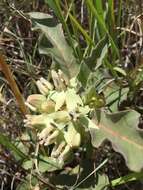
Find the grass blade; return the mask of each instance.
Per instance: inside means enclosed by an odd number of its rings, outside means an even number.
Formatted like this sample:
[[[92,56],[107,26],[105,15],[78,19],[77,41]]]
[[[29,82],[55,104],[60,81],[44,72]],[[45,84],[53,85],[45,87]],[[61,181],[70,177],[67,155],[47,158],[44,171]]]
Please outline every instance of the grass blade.
[[[115,43],[114,42],[114,41],[109,32],[106,26],[105,22],[102,18],[98,13],[96,9],[91,1],[92,0],[86,0],[86,2],[89,7],[91,11],[95,16],[98,22],[102,28],[105,32],[105,34],[106,32],[108,36],[113,50],[116,54],[119,58],[120,56],[119,51]]]
[[[103,21],[104,19],[104,13],[102,1],[100,1],[94,0],[94,5],[95,3],[96,10],[98,14],[101,18]],[[105,34],[105,31],[100,24],[99,22],[97,29],[98,28],[100,36],[101,39]]]
[[[119,186],[119,185],[126,184],[128,182],[139,180],[142,180],[143,178],[143,172],[136,173],[134,172],[135,173],[130,173],[130,174],[116,179],[111,181],[111,183],[112,187]]]
[[[91,43],[94,47],[94,43],[91,38],[83,28],[78,22],[72,15],[73,14],[69,13],[69,16],[71,20],[81,33],[82,33],[86,40],[88,45],[91,45]]]
[[[114,40],[115,40],[114,35],[115,37],[115,22],[114,7],[114,1],[112,0],[108,0],[108,19],[107,17],[109,24],[109,30],[111,35]]]
[[[27,156],[22,152],[12,143],[11,143],[10,139],[6,136],[2,134],[0,134],[0,144],[7,148],[8,150],[12,151],[18,156],[23,159],[27,158]]]
[[[106,159],[96,168],[87,176],[74,187],[73,187],[69,190],[74,190],[78,187],[83,183],[90,177],[95,173],[101,168],[108,162],[108,159]]]

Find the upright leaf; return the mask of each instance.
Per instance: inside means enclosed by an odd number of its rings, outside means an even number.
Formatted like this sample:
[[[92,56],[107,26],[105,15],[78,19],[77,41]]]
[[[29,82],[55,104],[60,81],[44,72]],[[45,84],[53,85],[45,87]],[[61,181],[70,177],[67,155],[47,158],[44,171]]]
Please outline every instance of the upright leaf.
[[[60,3],[62,3],[58,0],[45,0],[45,4],[46,2],[49,6],[54,12],[54,13],[60,21],[62,24],[64,29],[67,34],[69,43],[70,43],[70,45],[73,49],[75,56],[77,53],[74,47],[74,43],[73,43],[71,31],[70,31],[65,19],[63,15],[62,8],[61,10]]]
[[[31,12],[33,13],[29,13],[34,25],[33,29],[37,30],[41,30],[41,31],[44,36],[42,36],[40,45],[39,49],[41,53],[45,54],[49,54],[52,55],[53,60],[56,64],[58,68],[59,68],[68,75],[70,79],[71,77],[75,76],[78,73],[79,67],[73,54],[73,50],[68,44],[65,39],[64,34],[62,29],[62,25],[55,22],[55,19],[51,16],[47,14],[36,12]]]

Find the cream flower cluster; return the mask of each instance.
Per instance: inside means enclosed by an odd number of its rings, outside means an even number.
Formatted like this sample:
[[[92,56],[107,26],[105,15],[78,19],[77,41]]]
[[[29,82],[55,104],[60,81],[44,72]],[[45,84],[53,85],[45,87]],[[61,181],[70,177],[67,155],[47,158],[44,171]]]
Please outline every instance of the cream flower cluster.
[[[27,119],[25,121],[26,125],[33,127],[37,129],[37,136],[41,145],[48,146],[52,144],[54,145],[50,156],[57,159],[61,162],[65,162],[65,161],[72,152],[72,150],[81,146],[82,140],[86,132],[84,124],[82,120],[86,120],[90,122],[88,115],[90,109],[87,105],[85,106],[81,97],[77,94],[76,89],[77,85],[76,83],[76,79],[74,78],[69,81],[60,70],[59,72],[52,71],[51,74],[53,82],[53,86],[50,82],[43,78],[37,81],[37,86],[41,94],[36,94],[30,95],[27,99],[26,104],[32,112],[31,114],[27,115]]]

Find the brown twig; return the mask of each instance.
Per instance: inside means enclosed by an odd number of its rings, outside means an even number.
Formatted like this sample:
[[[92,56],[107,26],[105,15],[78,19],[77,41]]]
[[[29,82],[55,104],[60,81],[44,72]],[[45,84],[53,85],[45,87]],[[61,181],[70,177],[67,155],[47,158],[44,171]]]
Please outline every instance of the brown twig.
[[[21,94],[19,89],[15,81],[12,73],[8,64],[6,63],[5,58],[1,53],[0,56],[0,69],[3,73],[8,82],[10,87],[11,87],[12,92],[13,92],[15,97],[20,109],[24,116],[28,113],[28,111],[25,105],[23,97]]]

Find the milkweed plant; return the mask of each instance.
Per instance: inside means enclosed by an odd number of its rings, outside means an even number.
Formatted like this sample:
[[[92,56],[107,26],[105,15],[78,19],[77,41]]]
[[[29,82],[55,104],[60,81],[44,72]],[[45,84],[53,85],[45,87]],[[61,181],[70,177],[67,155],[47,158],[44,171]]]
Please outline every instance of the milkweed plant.
[[[93,109],[93,104],[94,100],[93,96],[89,104],[88,96],[82,97],[78,90],[78,84],[76,78],[68,79],[61,70],[57,72],[53,70],[51,72],[52,79],[52,83],[45,79],[41,77],[36,83],[39,90],[39,94],[33,94],[29,96],[26,101],[26,105],[28,106],[31,111],[31,113],[26,116],[25,124],[28,126],[36,129],[38,141],[40,146],[44,146],[45,149],[52,145],[49,157],[56,160],[60,164],[64,164],[74,156],[74,151],[78,149],[84,145],[89,139],[89,130],[88,126],[98,128],[94,123],[91,118],[91,114]]]

